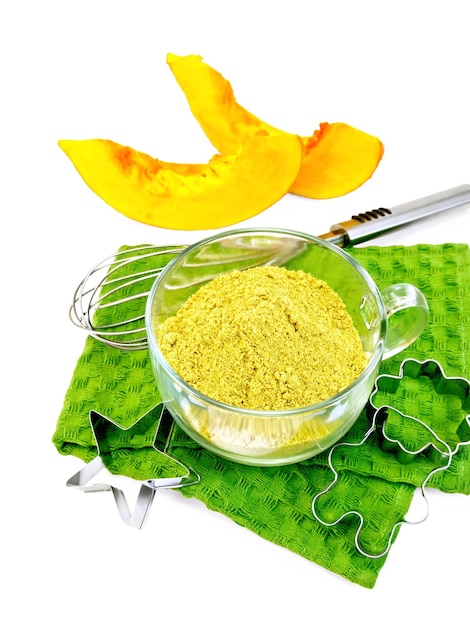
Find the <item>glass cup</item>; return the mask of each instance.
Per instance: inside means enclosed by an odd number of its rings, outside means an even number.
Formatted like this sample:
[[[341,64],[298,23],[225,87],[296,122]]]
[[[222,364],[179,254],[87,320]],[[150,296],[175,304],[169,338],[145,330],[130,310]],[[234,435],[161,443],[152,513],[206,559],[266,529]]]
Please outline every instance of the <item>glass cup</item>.
[[[308,234],[286,230],[265,228],[232,230],[209,237],[185,249],[167,265],[153,284],[146,306],[146,324],[151,362],[160,395],[177,424],[196,442],[213,453],[240,463],[259,466],[282,465],[305,460],[332,446],[351,428],[368,401],[381,362],[404,349],[418,337],[428,321],[429,311],[425,297],[414,285],[396,284],[380,290],[367,272],[351,255],[334,245]],[[268,411],[243,409],[225,404],[206,396],[185,382],[170,366],[161,352],[156,339],[161,324],[176,312],[197,289],[220,274],[233,270],[242,270],[262,265],[281,266],[291,270],[303,270],[326,282],[343,300],[359,334],[367,360],[365,368],[354,382],[326,401],[296,409]]]

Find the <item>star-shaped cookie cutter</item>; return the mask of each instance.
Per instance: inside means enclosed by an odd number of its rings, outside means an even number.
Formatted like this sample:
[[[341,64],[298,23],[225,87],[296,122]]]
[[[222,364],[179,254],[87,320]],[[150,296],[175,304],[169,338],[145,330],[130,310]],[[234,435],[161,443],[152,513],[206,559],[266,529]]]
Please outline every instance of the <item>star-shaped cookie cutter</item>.
[[[65,485],[73,487],[85,492],[112,492],[116,504],[121,517],[125,524],[138,529],[143,527],[150,511],[156,491],[163,488],[180,488],[198,483],[200,478],[196,472],[176,458],[168,453],[168,447],[175,424],[171,415],[162,402],[151,409],[128,428],[123,428],[114,421],[95,411],[90,411],[89,418],[99,454],[69,479]],[[119,488],[109,483],[90,483],[101,471],[109,469],[112,458],[112,451],[110,447],[108,437],[111,432],[118,430],[125,431],[131,435],[135,432],[136,436],[156,428],[153,444],[155,454],[162,455],[182,468],[185,472],[182,476],[162,477],[154,477],[141,481],[129,478],[140,486],[134,510],[131,511],[123,491]]]
[[[389,552],[398,529],[402,525],[417,525],[425,521],[429,515],[429,504],[426,494],[426,486],[433,475],[449,468],[454,457],[462,446],[470,445],[470,412],[460,423],[456,432],[460,439],[453,447],[437,435],[430,426],[415,417],[402,413],[390,405],[375,406],[374,401],[379,391],[396,392],[401,380],[405,377],[416,379],[423,376],[431,380],[435,391],[439,394],[455,396],[460,400],[462,412],[470,411],[470,381],[464,378],[445,376],[442,366],[436,361],[431,359],[423,362],[412,359],[407,359],[402,362],[398,376],[384,374],[377,377],[373,391],[369,399],[369,409],[372,409],[372,423],[360,442],[339,442],[330,449],[328,456],[328,464],[335,477],[326,488],[315,496],[312,502],[312,512],[317,521],[327,527],[333,527],[349,516],[355,516],[360,521],[354,537],[355,547],[360,554],[369,558],[381,558]],[[385,549],[379,553],[370,553],[364,549],[360,538],[365,522],[363,514],[355,509],[347,511],[332,521],[326,521],[317,513],[317,500],[329,492],[339,480],[339,473],[334,466],[333,457],[336,450],[341,447],[359,447],[365,444],[375,431],[379,436],[379,444],[382,450],[393,453],[400,462],[408,463],[422,453],[430,453],[434,459],[439,459],[444,462],[430,471],[418,488],[425,503],[425,514],[417,520],[402,519],[393,525]],[[389,436],[386,431],[387,419],[392,411],[405,420],[409,420],[429,433],[429,440],[417,449],[412,449],[397,438]]]

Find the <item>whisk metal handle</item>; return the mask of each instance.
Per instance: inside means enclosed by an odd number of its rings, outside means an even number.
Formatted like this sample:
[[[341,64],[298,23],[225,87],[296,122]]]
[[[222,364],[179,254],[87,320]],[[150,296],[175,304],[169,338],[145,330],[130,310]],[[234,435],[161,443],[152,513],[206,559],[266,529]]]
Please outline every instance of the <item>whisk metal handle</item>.
[[[326,235],[321,235],[320,238],[325,239],[341,247],[347,247],[364,242],[409,223],[447,210],[466,207],[470,206],[470,184],[462,184],[462,185],[390,208],[381,208],[351,216],[350,220],[334,224]]]

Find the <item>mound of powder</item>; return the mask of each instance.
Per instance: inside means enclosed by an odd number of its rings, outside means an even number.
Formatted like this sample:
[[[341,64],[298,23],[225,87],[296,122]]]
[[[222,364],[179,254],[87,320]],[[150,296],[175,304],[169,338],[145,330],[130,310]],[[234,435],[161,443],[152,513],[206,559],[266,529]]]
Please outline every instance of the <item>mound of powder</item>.
[[[289,270],[279,267],[264,266],[242,271],[233,271],[220,275],[196,291],[181,308],[160,327],[157,338],[161,351],[174,370],[190,385],[211,398],[233,406],[258,410],[284,410],[303,407],[328,399],[353,382],[364,369],[366,362],[359,335],[341,298],[327,283],[299,270]]]

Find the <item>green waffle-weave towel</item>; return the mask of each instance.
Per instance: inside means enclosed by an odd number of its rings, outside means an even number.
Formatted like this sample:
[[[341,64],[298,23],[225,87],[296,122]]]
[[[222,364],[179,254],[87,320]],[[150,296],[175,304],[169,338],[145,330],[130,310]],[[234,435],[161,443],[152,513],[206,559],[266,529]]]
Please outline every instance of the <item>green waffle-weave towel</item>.
[[[210,508],[222,513],[266,539],[289,549],[353,582],[368,588],[373,587],[387,558],[371,559],[358,553],[353,543],[358,521],[349,519],[329,529],[316,521],[311,510],[313,498],[330,483],[332,476],[325,453],[298,464],[276,468],[261,468],[246,466],[222,459],[201,448],[176,427],[169,448],[170,453],[194,469],[201,477],[200,483],[181,489],[185,496],[198,498]],[[446,375],[468,378],[470,374],[470,249],[462,243],[435,246],[429,245],[357,248],[350,252],[370,273],[380,288],[398,282],[413,283],[425,293],[430,307],[430,322],[420,338],[403,352],[382,364],[381,373],[397,375],[402,359],[414,358],[420,361],[434,359],[440,362]],[[61,454],[73,454],[87,463],[96,456],[96,446],[89,420],[89,412],[94,409],[127,429],[160,401],[150,364],[147,351],[127,352],[113,349],[88,336],[69,386],[53,437],[53,443]],[[385,548],[393,526],[405,516],[416,487],[420,485],[430,462],[424,458],[415,463],[402,464],[392,455],[383,453],[372,441],[355,455],[354,450],[340,457],[336,466],[341,477],[332,496],[332,506],[345,511],[360,507],[365,519],[362,538],[364,548],[373,553],[380,553]],[[112,470],[141,480],[160,475],[167,469],[151,454],[153,434],[131,439],[123,429],[115,445]],[[448,425],[443,419],[447,410],[445,396],[431,397],[430,402],[422,402],[423,390],[412,386],[399,391],[400,410],[407,414],[415,414],[442,435],[455,436],[455,423]],[[435,473],[429,485],[446,492],[470,494],[470,446],[461,447],[447,471]],[[344,440],[360,441],[370,425],[365,410]]]

